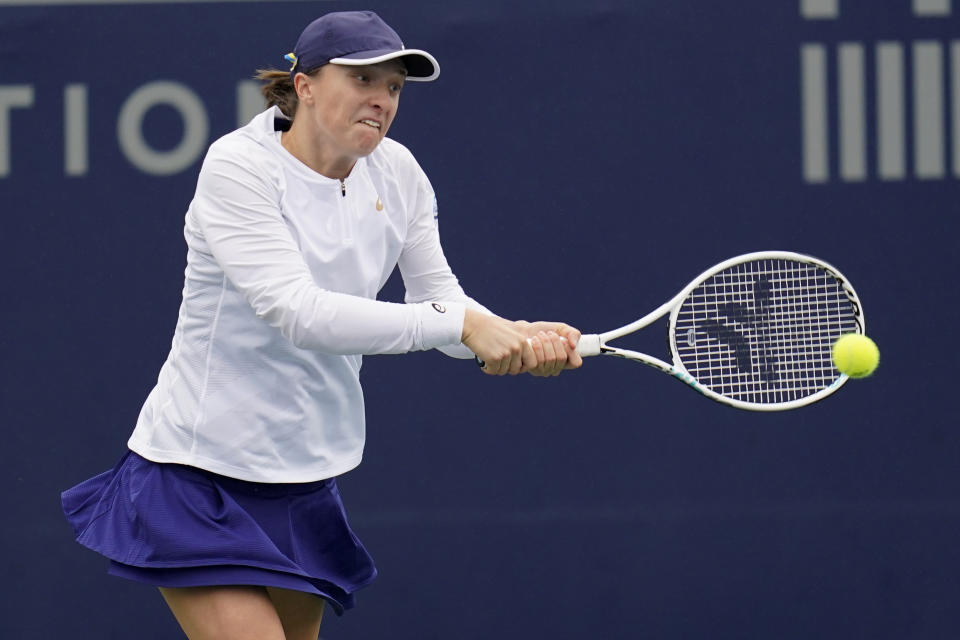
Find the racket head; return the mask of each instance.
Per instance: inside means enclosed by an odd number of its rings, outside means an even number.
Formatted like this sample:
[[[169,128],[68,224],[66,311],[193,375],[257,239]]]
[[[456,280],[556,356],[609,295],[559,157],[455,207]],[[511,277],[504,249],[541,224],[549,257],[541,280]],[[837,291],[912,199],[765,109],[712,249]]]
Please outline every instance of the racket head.
[[[741,255],[716,265],[693,280],[678,296],[670,314],[668,337],[676,376],[711,398],[739,408],[766,411],[790,409],[816,402],[834,392],[848,380],[833,365],[831,350],[835,340],[845,333],[864,333],[865,323],[862,305],[850,282],[834,266],[811,256],[786,251],[766,251]]]

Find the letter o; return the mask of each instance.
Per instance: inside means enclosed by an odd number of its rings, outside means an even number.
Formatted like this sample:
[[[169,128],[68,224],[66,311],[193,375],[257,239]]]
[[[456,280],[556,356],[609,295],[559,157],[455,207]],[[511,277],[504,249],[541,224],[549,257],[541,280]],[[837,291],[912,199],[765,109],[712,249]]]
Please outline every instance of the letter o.
[[[188,88],[178,83],[167,81],[156,81],[142,86],[129,96],[122,106],[118,122],[118,141],[123,152],[130,162],[145,173],[156,175],[170,175],[182,171],[194,163],[207,144],[209,125],[207,114],[199,97]],[[169,151],[158,151],[149,146],[142,134],[143,119],[150,108],[162,104],[170,105],[178,112],[184,124],[184,130],[182,138],[176,147]]]

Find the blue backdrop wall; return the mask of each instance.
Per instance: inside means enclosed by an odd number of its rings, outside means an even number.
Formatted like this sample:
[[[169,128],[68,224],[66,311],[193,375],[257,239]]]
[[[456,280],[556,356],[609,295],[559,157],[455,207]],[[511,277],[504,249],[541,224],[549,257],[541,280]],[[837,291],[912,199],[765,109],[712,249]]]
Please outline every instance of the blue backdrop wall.
[[[878,374],[800,412],[760,415],[726,409],[643,367],[620,361],[594,361],[555,380],[485,377],[473,366],[432,352],[365,360],[369,439],[364,463],[341,481],[354,526],[377,560],[382,575],[345,618],[328,618],[322,638],[480,639],[501,638],[952,638],[960,635],[960,440],[954,411],[960,182],[960,5],[949,0],[524,1],[106,3],[1,1],[0,6],[0,214],[2,218],[2,486],[0,638],[177,638],[176,625],[153,589],[106,576],[102,559],[76,545],[59,511],[59,491],[115,463],[170,345],[185,265],[182,225],[205,147],[260,109],[248,80],[256,67],[280,66],[304,24],[327,10],[373,8],[414,45],[435,53],[444,71],[436,84],[408,86],[391,135],[412,148],[437,189],[445,250],[468,293],[508,318],[563,319],[591,333],[613,328],[659,305],[703,268],[739,252],[772,248],[808,252],[834,263],[855,283],[885,360]],[[663,335],[638,337],[639,348],[661,350]],[[394,279],[381,296],[396,301],[403,294]]]

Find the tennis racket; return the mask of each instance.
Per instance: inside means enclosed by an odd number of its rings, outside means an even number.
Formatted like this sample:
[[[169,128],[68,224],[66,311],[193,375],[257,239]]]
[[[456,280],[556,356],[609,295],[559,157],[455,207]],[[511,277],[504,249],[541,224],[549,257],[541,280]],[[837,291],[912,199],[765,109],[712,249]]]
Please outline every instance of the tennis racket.
[[[709,398],[737,408],[762,411],[793,409],[823,399],[841,387],[848,379],[833,366],[831,351],[834,341],[844,333],[864,333],[865,325],[862,306],[850,283],[836,268],[816,258],[791,252],[770,251],[745,254],[726,260],[703,272],[668,302],[632,323],[605,333],[582,335],[577,348],[580,356],[611,355],[647,364],[673,376]],[[609,342],[647,326],[669,313],[668,343],[672,358],[672,364],[646,354],[610,346]]]

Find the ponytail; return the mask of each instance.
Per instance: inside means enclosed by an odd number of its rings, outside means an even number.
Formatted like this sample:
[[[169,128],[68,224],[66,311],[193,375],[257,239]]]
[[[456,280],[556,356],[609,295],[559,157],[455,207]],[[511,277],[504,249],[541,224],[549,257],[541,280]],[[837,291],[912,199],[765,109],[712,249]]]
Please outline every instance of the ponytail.
[[[272,69],[258,69],[254,78],[265,83],[261,88],[261,92],[269,107],[276,106],[289,118],[293,119],[298,108],[298,98],[294,84],[290,77],[289,72]]]

